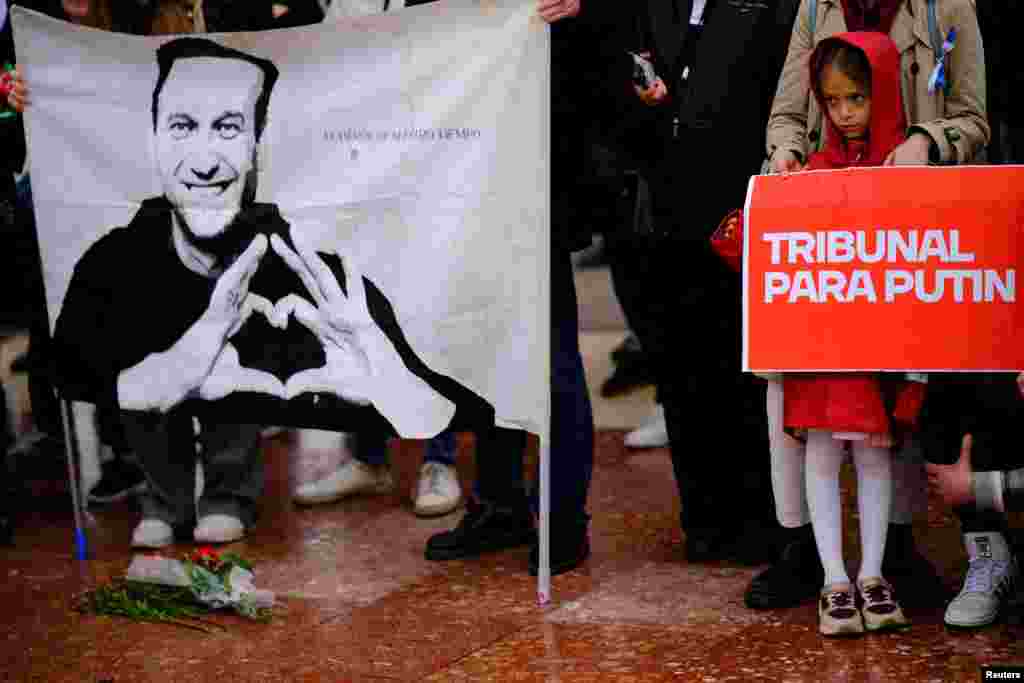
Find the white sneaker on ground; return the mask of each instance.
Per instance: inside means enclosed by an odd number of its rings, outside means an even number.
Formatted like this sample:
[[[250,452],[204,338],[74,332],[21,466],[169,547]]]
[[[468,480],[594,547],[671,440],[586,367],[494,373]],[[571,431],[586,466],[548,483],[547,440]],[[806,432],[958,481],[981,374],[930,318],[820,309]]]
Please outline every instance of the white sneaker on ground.
[[[413,496],[415,515],[426,517],[445,515],[456,509],[462,502],[462,492],[458,480],[455,468],[440,462],[426,462],[420,467],[418,482]]]
[[[142,519],[134,530],[131,541],[131,546],[135,548],[162,548],[172,544],[174,539],[172,527],[165,521],[153,518]]]
[[[628,448],[654,448],[667,446],[669,442],[663,405],[658,404],[652,416],[642,425],[625,436],[624,443]]]
[[[229,543],[241,539],[245,534],[245,527],[238,518],[224,514],[212,514],[200,518],[193,534],[195,541],[202,543]]]
[[[336,501],[345,497],[361,493],[387,493],[393,490],[394,482],[388,465],[370,466],[353,459],[344,463],[336,470],[324,478],[297,487],[293,493],[293,499],[296,503],[309,505]]]
[[[969,565],[962,589],[948,606],[944,618],[946,624],[954,627],[973,628],[989,625],[997,619],[1003,606],[1012,595],[1019,577],[1019,569],[1005,538],[1000,532],[977,532],[964,534],[964,541],[969,559]]]

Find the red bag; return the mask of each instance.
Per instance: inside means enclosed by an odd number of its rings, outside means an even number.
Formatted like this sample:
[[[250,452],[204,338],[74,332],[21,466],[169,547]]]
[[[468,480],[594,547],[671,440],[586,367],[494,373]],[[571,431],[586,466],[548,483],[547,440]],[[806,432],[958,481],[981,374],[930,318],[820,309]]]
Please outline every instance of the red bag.
[[[721,222],[710,238],[713,249],[732,269],[738,272],[741,270],[743,241],[743,210],[737,209],[730,212]]]

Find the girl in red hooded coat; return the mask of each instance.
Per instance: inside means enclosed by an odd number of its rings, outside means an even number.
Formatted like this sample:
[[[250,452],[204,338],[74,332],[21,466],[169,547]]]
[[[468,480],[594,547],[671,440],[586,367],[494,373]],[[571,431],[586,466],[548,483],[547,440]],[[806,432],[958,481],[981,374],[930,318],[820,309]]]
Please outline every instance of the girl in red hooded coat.
[[[892,493],[891,463],[892,427],[877,375],[862,373],[788,374],[784,377],[784,420],[787,430],[806,431],[806,485],[808,505],[818,551],[826,575],[819,602],[820,631],[825,635],[845,635],[909,625],[888,582],[880,575]],[[827,118],[827,147],[810,158],[805,170],[883,166],[891,152],[906,139],[907,126],[900,94],[900,53],[888,35],[874,32],[852,32],[823,40],[812,53],[810,63],[812,89]],[[862,561],[855,590],[847,574],[842,551],[841,509],[838,473],[848,443],[857,472]]]

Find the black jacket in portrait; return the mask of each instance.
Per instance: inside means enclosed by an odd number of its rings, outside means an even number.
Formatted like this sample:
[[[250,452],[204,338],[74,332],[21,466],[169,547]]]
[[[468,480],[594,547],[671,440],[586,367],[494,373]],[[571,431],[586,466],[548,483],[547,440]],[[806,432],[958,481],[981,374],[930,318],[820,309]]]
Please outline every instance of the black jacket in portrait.
[[[116,385],[118,373],[141,362],[148,354],[168,350],[205,311],[216,281],[193,272],[181,263],[172,241],[172,207],[164,197],[145,200],[129,224],[108,232],[89,248],[77,263],[56,324],[54,344],[54,375],[64,398],[117,406]],[[204,413],[228,421],[330,429],[395,431],[373,406],[359,406],[326,394],[303,394],[288,401],[257,393],[237,393],[203,406]],[[293,320],[284,331],[274,327],[261,315],[254,313],[231,340],[243,366],[270,372],[283,381],[296,372],[324,365],[324,350],[314,334]],[[457,407],[450,426],[462,430],[494,423],[494,409],[487,401],[449,377],[433,371],[415,354],[402,332],[392,305],[378,287],[363,277],[369,314],[393,345],[407,368]],[[249,290],[274,302],[292,293],[315,303],[301,280],[272,249],[268,249],[251,281]],[[291,246],[290,227],[273,204],[255,204],[240,212],[233,229],[250,239],[256,234],[279,235]],[[320,254],[345,292],[345,274],[340,259],[332,254]]]

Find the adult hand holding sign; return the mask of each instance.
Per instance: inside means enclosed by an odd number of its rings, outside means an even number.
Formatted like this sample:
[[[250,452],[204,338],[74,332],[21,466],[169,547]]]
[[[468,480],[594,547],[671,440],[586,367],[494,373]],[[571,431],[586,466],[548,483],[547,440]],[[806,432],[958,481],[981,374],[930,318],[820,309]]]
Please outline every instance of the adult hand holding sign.
[[[302,280],[315,302],[315,306],[302,297],[291,295],[278,302],[274,314],[275,325],[292,315],[315,334],[323,346],[326,360],[322,367],[299,372],[289,378],[285,386],[285,396],[289,399],[305,393],[325,392],[356,404],[372,404],[403,436],[418,438],[433,436],[445,428],[454,414],[456,405],[436,391],[407,367],[391,341],[374,320],[367,303],[366,282],[351,258],[340,255],[344,290],[338,277],[318,254],[297,234],[292,234],[293,250],[276,234],[271,239],[272,248]]]

